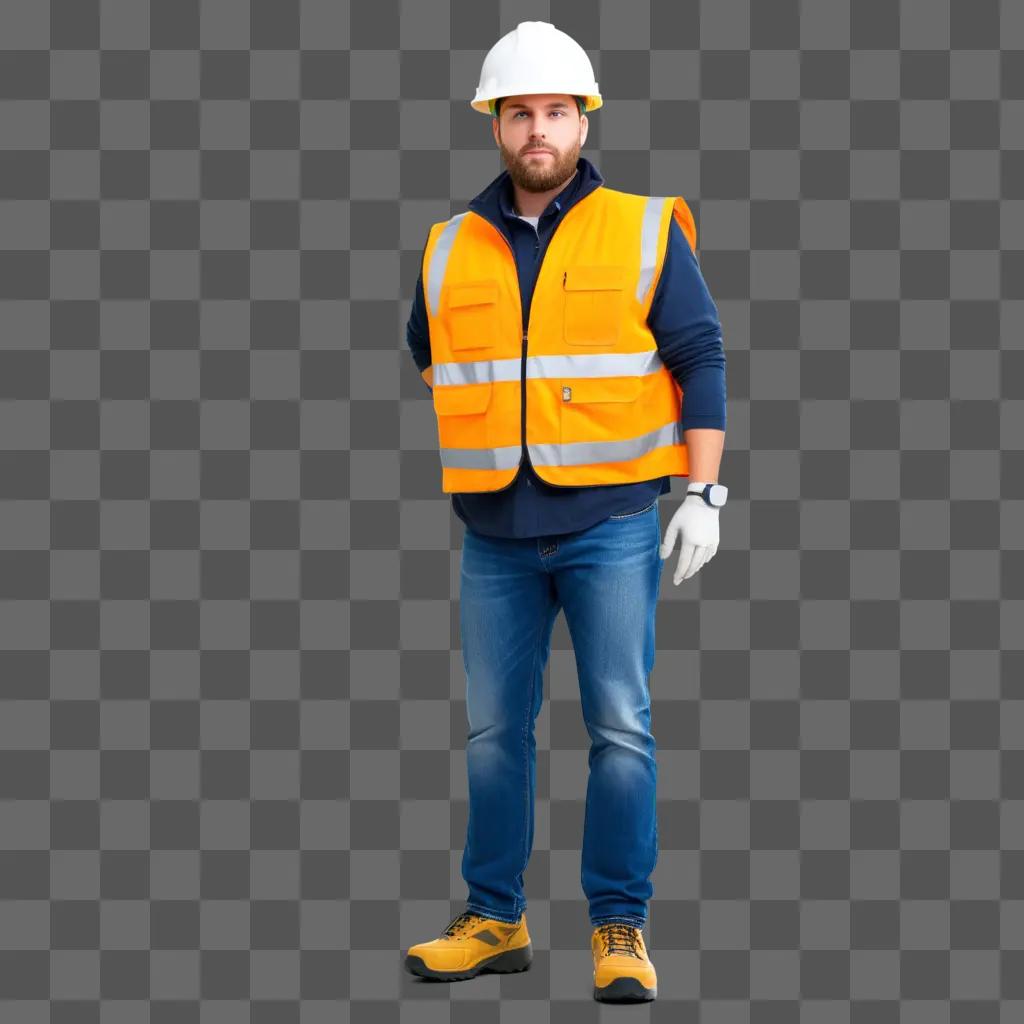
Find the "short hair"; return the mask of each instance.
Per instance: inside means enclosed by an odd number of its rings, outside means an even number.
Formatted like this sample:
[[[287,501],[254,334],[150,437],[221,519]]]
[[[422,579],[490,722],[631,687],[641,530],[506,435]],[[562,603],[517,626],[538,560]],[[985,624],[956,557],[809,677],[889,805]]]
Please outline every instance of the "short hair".
[[[490,108],[493,116],[497,118],[500,114],[500,108],[501,104],[506,97],[500,97],[489,101]],[[578,96],[574,96],[581,117],[586,111],[586,105],[582,97]]]

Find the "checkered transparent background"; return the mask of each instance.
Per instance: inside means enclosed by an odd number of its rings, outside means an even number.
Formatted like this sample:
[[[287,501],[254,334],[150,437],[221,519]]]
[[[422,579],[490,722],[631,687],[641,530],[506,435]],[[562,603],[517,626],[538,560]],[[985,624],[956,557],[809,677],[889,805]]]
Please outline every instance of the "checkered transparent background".
[[[746,0],[516,3],[376,0],[3,0],[0,16],[0,1013],[3,1024],[284,1023],[597,1020],[579,858],[588,746],[565,619],[557,620],[539,733],[537,834],[526,882],[535,958],[531,972],[439,987],[402,971],[403,948],[436,934],[463,905],[465,683],[458,637],[460,523],[441,491],[433,410],[403,338],[427,227],[457,211],[502,169],[486,118],[468,107],[486,49],[521,19],[549,19],[587,47],[605,98],[584,148],[613,188],[686,197],[697,219],[700,262],[722,316],[728,365],[728,434],[720,478],[731,488],[717,559],[677,589],[665,565],[652,689],[659,762],[659,856],[647,938],[659,975],[659,1001],[633,1011],[651,1020],[743,1024],[1006,1024],[1024,1017],[1024,514],[1024,6],[1014,0]],[[660,502],[666,526],[686,481]]]

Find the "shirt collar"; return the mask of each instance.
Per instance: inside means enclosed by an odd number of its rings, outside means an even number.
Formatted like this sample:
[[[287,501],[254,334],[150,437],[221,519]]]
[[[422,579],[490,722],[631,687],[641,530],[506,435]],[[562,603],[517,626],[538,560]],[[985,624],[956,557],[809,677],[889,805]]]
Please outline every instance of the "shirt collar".
[[[507,236],[510,223],[517,218],[511,203],[511,180],[506,168],[469,202],[467,208],[490,222],[498,230]],[[585,157],[580,155],[577,164],[577,172],[547,209],[561,216],[572,206],[603,184],[604,180],[597,168]],[[554,205],[555,200],[561,205],[557,209]]]
[[[571,179],[556,197],[546,207],[541,216],[559,213],[575,196],[583,179],[583,172],[578,160],[576,171]],[[506,170],[501,186],[498,191],[499,208],[503,216],[508,220],[518,219],[513,203],[513,188],[511,178]]]

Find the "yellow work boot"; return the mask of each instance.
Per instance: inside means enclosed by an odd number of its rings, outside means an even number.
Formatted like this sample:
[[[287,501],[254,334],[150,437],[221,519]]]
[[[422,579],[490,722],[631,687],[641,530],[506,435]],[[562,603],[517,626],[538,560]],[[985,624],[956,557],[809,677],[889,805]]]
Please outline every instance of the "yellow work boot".
[[[511,973],[526,970],[532,962],[532,947],[524,912],[517,923],[512,924],[466,910],[452,920],[439,938],[411,946],[405,957],[405,966],[411,973],[426,978],[452,981],[472,978],[484,972]]]
[[[653,964],[649,959],[640,928],[621,922],[608,922],[594,927],[592,938],[592,950],[594,961],[594,998],[599,1001],[612,1002],[636,1002],[654,1000],[657,995],[657,975]]]

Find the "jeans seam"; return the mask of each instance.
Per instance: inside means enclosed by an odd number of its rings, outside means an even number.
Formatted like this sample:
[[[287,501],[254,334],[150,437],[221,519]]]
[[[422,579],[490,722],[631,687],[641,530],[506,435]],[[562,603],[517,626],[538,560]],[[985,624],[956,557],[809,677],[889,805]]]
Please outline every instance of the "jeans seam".
[[[522,740],[524,772],[524,804],[523,839],[521,860],[523,865],[524,889],[528,854],[527,845],[531,795],[530,794],[529,780],[530,766],[529,761],[528,740],[530,721],[535,694],[537,669],[539,658],[542,637],[538,637],[538,641],[535,645],[531,667],[531,686],[529,695],[526,705]],[[525,894],[523,904],[519,910],[520,914],[525,908]]]

